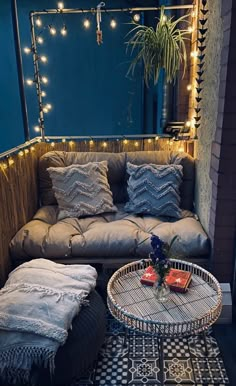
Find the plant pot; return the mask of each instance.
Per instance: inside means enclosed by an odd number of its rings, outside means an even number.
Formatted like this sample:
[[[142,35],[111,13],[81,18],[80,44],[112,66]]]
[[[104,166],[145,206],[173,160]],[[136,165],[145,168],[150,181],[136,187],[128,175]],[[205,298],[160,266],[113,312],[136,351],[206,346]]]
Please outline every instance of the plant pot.
[[[158,280],[153,284],[153,288],[154,296],[158,301],[162,302],[162,303],[167,301],[169,297],[170,292],[170,288],[169,287],[166,283],[165,280]]]

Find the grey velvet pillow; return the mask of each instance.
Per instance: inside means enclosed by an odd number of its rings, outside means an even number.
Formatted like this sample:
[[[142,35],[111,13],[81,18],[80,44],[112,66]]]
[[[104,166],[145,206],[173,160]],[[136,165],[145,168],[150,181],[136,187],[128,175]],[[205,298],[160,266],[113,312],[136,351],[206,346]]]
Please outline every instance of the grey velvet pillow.
[[[158,216],[169,216],[179,218],[181,217],[181,210],[179,206],[180,202],[180,197],[179,188],[182,181],[183,171],[182,165],[158,165],[152,164],[134,165],[127,161],[127,171],[130,176],[128,182],[128,189],[129,201],[125,206],[125,210],[128,212],[132,212],[138,214],[148,214]]]
[[[50,167],[47,169],[51,178],[53,190],[60,210],[59,212],[58,219],[61,219],[67,217],[80,217],[100,214],[106,212],[116,212],[117,208],[113,204],[113,199],[107,177],[108,166],[107,165],[107,161],[102,161],[100,162],[92,162],[82,165],[75,164],[65,167]]]

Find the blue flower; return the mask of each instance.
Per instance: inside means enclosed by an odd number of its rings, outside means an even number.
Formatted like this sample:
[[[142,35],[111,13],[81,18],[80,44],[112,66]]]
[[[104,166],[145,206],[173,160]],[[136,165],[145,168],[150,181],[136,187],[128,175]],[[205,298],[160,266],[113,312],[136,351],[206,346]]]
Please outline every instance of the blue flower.
[[[161,249],[164,243],[163,242],[158,236],[154,235],[152,235],[151,238],[151,245],[154,251],[156,249]]]

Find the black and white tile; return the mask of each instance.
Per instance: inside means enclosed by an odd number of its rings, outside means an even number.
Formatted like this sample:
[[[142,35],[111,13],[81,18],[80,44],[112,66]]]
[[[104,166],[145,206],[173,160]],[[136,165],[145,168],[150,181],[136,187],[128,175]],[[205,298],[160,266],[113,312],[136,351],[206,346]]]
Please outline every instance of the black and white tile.
[[[107,333],[106,338],[94,367],[87,372],[85,376],[72,385],[75,386],[120,386],[124,385],[131,386],[221,386],[230,385],[216,339],[212,336],[212,331],[208,331],[203,335],[196,336],[185,338],[167,338],[160,340],[158,337],[146,335],[133,331],[126,331],[123,325],[117,321],[108,313],[107,316]]]

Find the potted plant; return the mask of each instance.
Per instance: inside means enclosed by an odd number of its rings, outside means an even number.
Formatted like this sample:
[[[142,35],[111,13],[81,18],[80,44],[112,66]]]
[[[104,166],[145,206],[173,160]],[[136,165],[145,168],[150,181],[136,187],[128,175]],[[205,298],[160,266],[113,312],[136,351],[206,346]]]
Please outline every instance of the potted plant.
[[[188,39],[189,31],[178,28],[179,23],[186,22],[189,15],[185,15],[175,20],[166,16],[164,12],[164,8],[163,6],[155,29],[152,27],[135,23],[135,27],[127,35],[133,34],[127,43],[127,47],[131,49],[131,55],[137,50],[137,53],[130,66],[128,71],[133,73],[137,64],[141,61],[144,66],[144,79],[147,86],[149,85],[150,81],[154,81],[154,86],[158,81],[159,74],[161,69],[165,70],[166,81],[170,83],[174,81],[180,68],[182,62],[185,70],[187,60],[185,40]]]

